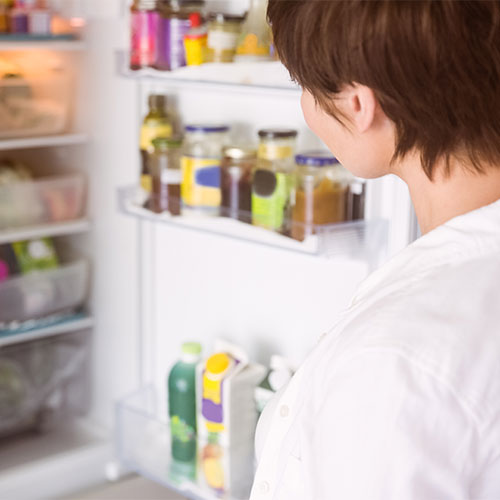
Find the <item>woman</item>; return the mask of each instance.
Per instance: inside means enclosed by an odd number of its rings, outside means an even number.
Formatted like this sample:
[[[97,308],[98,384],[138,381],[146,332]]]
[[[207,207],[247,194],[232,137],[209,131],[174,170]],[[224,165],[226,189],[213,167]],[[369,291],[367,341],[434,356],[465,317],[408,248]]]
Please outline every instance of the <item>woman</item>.
[[[302,106],[307,123],[348,170],[366,179],[394,173],[408,184],[423,236],[367,279],[335,327],[322,339],[258,426],[258,467],[251,498],[296,500],[407,499],[500,499],[500,200],[500,1],[400,1],[382,0],[360,1],[270,0],[268,12],[280,58],[303,89]]]

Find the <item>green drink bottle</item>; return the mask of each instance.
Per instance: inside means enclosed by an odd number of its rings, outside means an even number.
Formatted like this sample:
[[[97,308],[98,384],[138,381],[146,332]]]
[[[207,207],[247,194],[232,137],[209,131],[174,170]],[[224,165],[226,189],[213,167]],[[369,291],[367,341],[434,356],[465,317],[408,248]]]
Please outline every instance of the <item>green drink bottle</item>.
[[[170,371],[168,378],[168,408],[170,419],[172,450],[172,457],[176,460],[184,462],[192,461],[196,455],[196,366],[200,359],[201,351],[201,344],[194,342],[190,342],[182,344],[182,354],[181,358]]]

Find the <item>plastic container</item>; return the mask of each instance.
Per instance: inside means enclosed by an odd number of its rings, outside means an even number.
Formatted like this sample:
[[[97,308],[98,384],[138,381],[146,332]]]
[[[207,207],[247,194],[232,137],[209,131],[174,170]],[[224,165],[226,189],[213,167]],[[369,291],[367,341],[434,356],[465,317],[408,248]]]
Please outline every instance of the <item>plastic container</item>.
[[[233,62],[244,18],[240,16],[230,15],[222,13],[213,13],[209,15],[207,48],[206,57],[206,62]]]
[[[71,334],[48,340],[37,341],[5,347],[0,352],[0,438],[23,430],[34,429],[41,431],[49,430],[57,425],[66,423],[70,417],[82,414],[88,407],[88,395],[84,376],[88,351],[85,339],[81,334]]]
[[[66,221],[80,218],[83,214],[85,189],[85,182],[83,176],[77,174],[69,176],[41,179],[30,182],[18,182],[0,186],[0,230],[4,229]]]
[[[33,272],[26,275],[10,278],[0,283],[0,323],[21,322],[75,309],[83,304],[87,295],[89,276],[88,265],[86,261],[80,261],[50,270]]]
[[[182,139],[178,137],[171,138],[158,138],[153,140],[154,152],[150,157],[151,170],[152,176],[152,192],[150,198],[149,208],[156,213],[168,212],[172,215],[181,215],[181,184],[182,178],[181,165]]]
[[[296,163],[297,167],[295,201],[292,211],[292,224],[291,233],[292,237],[300,241],[306,237],[315,233],[315,226],[344,222],[347,218],[347,196],[348,186],[346,172],[333,155],[329,152],[313,151],[300,154],[296,156]]]
[[[260,142],[258,153],[258,162],[253,176],[252,199],[252,223],[257,226],[287,234],[289,230],[289,221],[293,204],[294,188],[295,179],[294,174],[295,167],[293,161],[297,131],[289,129],[264,129],[259,131]]]
[[[186,63],[188,66],[199,65],[204,62],[207,43],[207,27],[203,25],[200,13],[196,12],[189,15],[191,27],[184,38],[184,45],[186,57]]]
[[[239,220],[251,224],[252,175],[256,164],[257,153],[255,149],[244,147],[226,147],[223,151],[223,159],[221,165],[221,192],[222,196],[221,207],[221,215]]]
[[[57,134],[66,131],[68,119],[70,89],[69,80],[64,72],[55,71],[45,76],[27,77],[5,77],[0,79],[0,139]]]
[[[182,354],[181,358],[170,371],[168,378],[168,409],[170,420],[172,443],[171,451],[173,459],[183,462],[189,462],[196,459],[197,446],[196,442],[197,428],[196,423],[197,419],[196,410],[196,366],[200,359],[202,349],[200,344],[195,342],[190,342],[182,344]]]
[[[196,124],[186,126],[184,153],[181,161],[182,169],[182,182],[181,191],[183,204],[188,208],[200,210],[218,215],[221,201],[220,167],[223,147],[227,144],[229,127],[225,125]]]

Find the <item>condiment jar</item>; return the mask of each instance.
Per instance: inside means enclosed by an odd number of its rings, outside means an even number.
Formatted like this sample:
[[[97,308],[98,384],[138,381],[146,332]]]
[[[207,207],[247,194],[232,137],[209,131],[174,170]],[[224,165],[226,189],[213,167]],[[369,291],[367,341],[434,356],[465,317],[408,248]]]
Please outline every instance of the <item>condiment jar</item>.
[[[223,149],[223,159],[221,165],[221,215],[239,220],[247,223],[251,223],[252,176],[256,164],[257,152],[254,148],[230,146]]]
[[[162,138],[153,139],[154,152],[151,156],[152,190],[150,201],[150,206],[151,210],[157,213],[168,212],[173,215],[181,215],[181,182],[182,178],[181,169],[182,139],[179,137]]]
[[[259,131],[260,143],[258,151],[258,159],[252,182],[252,223],[258,226],[284,233],[288,233],[289,229],[290,210],[294,199],[294,186],[295,182],[293,156],[296,142],[297,131],[290,129],[265,129]]]
[[[208,19],[208,35],[206,57],[206,62],[233,62],[244,17],[219,13],[211,13]]]
[[[182,184],[181,188],[182,200],[185,207],[198,210],[215,215],[219,214],[221,200],[220,177],[220,167],[223,147],[227,145],[229,127],[224,125],[196,124],[185,126],[185,143],[183,155],[181,162],[182,174]]]
[[[316,225],[321,225],[341,222],[346,220],[346,199],[348,186],[346,172],[334,156],[328,152],[318,151],[298,154],[295,159],[297,167],[297,181],[294,206],[292,210],[292,227],[291,234],[293,238],[302,241],[305,237],[314,233]]]

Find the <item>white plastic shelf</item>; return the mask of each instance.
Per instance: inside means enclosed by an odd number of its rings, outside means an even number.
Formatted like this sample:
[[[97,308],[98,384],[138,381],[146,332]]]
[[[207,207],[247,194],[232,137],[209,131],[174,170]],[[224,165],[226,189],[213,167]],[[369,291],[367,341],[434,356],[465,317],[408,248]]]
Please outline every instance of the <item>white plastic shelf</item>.
[[[118,71],[122,76],[135,79],[150,80],[158,83],[162,82],[171,87],[190,87],[206,89],[210,87],[215,89],[248,93],[273,94],[288,95],[295,98],[300,95],[300,87],[291,81],[289,74],[285,67],[278,61],[244,63],[209,63],[198,66],[188,66],[172,71],[160,71],[150,68],[138,70],[130,70],[128,63],[128,53],[120,50],[117,54],[117,61]]]
[[[367,261],[370,266],[376,265],[384,255],[387,247],[388,223],[385,219],[365,220],[343,223],[315,226],[315,234],[309,236],[302,242],[283,235],[233,219],[224,217],[212,217],[203,215],[192,215],[172,216],[168,213],[156,214],[143,207],[144,194],[136,186],[118,189],[120,208],[126,214],[161,224],[165,224],[185,229],[212,234],[312,256],[318,256],[330,258],[345,257]]]
[[[0,140],[0,151],[27,149],[64,146],[78,145],[85,144],[88,140],[88,135],[81,133],[69,133],[71,134],[53,135],[48,136],[32,137]]]
[[[0,333],[0,348],[10,345],[22,343],[38,339],[51,337],[63,334],[85,330],[92,328],[94,324],[94,319],[90,316],[81,314],[72,319],[58,322],[52,325],[34,329],[18,333],[15,330],[9,333]]]
[[[91,227],[91,223],[88,219],[84,218],[66,222],[45,224],[41,225],[4,230],[0,231],[0,244],[11,243],[13,242],[45,237],[52,237],[77,234],[89,231]]]
[[[166,416],[162,414],[162,408],[166,406],[166,402],[161,400],[159,393],[153,386],[146,386],[118,402],[116,410],[117,420],[116,433],[117,453],[121,464],[126,468],[178,492],[186,498],[194,500],[244,500],[248,499],[252,483],[253,473],[253,452],[251,457],[241,457],[236,449],[223,451],[224,455],[221,459],[225,465],[224,474],[217,479],[225,481],[223,488],[217,490],[210,488],[206,482],[201,455],[190,466],[174,462],[171,457],[169,425]],[[190,467],[190,479],[183,474]],[[241,467],[241,464],[250,464],[250,467]],[[202,455],[199,449],[197,454]]]

